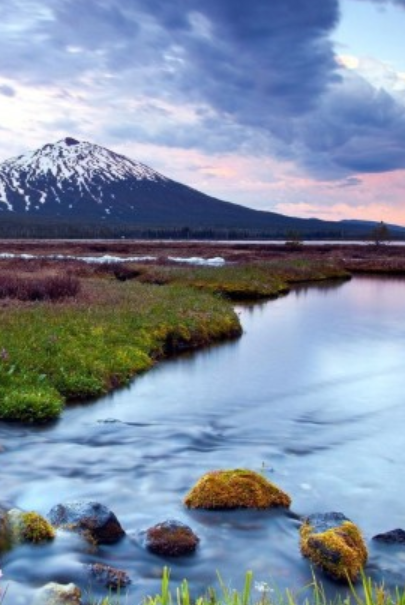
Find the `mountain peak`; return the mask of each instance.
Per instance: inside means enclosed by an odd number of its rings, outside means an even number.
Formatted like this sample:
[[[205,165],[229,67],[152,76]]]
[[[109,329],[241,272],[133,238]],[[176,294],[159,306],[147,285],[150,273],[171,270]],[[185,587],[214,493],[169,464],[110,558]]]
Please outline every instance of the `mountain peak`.
[[[67,137],[64,139],[64,143],[68,146],[72,146],[80,144],[81,143],[77,140],[71,137]]]
[[[134,196],[130,192],[139,189],[140,183],[167,182],[166,178],[150,168],[100,146],[86,142],[68,136],[52,144],[48,143],[38,150],[6,161],[0,164],[0,210],[34,212],[47,215],[56,212],[56,216],[72,215],[84,209],[87,215],[94,214],[105,218],[116,211],[117,204],[117,188],[126,190],[125,198],[129,199]]]

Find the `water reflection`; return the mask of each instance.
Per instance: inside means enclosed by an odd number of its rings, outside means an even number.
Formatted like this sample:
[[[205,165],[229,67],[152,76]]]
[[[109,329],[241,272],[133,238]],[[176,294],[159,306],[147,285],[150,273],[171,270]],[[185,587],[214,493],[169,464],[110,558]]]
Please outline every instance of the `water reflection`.
[[[403,525],[403,481],[405,461],[402,429],[405,420],[403,367],[405,362],[404,315],[405,279],[357,278],[334,285],[300,286],[285,297],[252,307],[238,306],[245,333],[241,339],[160,364],[125,388],[90,405],[71,407],[53,427],[34,428],[0,425],[3,502],[46,514],[55,503],[76,498],[98,500],[114,510],[129,535],[121,543],[90,554],[76,538],[62,533],[51,546],[19,548],[3,557],[1,566],[10,584],[9,594],[24,601],[35,587],[48,580],[87,582],[83,565],[99,560],[124,569],[132,576],[131,600],[157,591],[164,560],[145,552],[137,539],[140,530],[172,517],[191,525],[202,540],[196,556],[169,562],[175,582],[187,576],[196,591],[216,581],[216,569],[226,581],[240,587],[245,569],[253,569],[257,581],[276,580],[279,586],[296,589],[311,581],[311,569],[298,551],[297,516],[328,510],[340,510],[362,527],[372,555],[367,569],[375,578],[386,577],[387,582],[405,580],[400,553],[371,542],[372,535]],[[190,512],[183,507],[182,498],[202,473],[212,469],[240,466],[262,471],[293,497],[292,513],[245,512],[225,513]],[[325,582],[330,594],[343,588]]]

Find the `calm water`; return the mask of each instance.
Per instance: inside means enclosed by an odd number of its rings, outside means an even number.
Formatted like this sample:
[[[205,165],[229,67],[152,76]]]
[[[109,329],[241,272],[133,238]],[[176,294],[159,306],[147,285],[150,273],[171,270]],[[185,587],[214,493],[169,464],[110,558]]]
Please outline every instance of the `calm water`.
[[[276,581],[279,587],[299,588],[311,580],[311,568],[299,553],[296,515],[335,510],[343,512],[361,526],[371,551],[367,572],[377,579],[385,578],[388,583],[405,583],[405,548],[377,546],[370,541],[374,534],[405,525],[404,496],[405,459],[403,430],[405,418],[405,279],[356,278],[349,282],[330,285],[303,287],[276,301],[238,309],[245,332],[240,340],[163,363],[134,381],[132,386],[92,404],[68,409],[59,423],[43,429],[12,427],[0,424],[1,502],[28,510],[36,510],[45,515],[56,503],[78,498],[101,501],[115,512],[129,536],[118,545],[102,547],[97,553],[87,553],[78,537],[62,533],[50,546],[22,546],[2,558],[0,564],[9,587],[6,602],[29,604],[33,589],[48,581],[73,582],[88,586],[82,564],[99,560],[128,571],[133,580],[130,603],[157,591],[162,566],[169,563],[175,583],[187,576],[196,591],[215,582],[217,569],[226,583],[239,588],[245,569],[253,569],[256,581]],[[200,475],[210,469],[240,467],[262,470],[293,497],[292,512],[189,512],[182,507],[182,498]],[[194,557],[168,561],[144,552],[137,538],[139,530],[172,517],[191,525],[202,540]],[[336,589],[326,581],[327,591]]]

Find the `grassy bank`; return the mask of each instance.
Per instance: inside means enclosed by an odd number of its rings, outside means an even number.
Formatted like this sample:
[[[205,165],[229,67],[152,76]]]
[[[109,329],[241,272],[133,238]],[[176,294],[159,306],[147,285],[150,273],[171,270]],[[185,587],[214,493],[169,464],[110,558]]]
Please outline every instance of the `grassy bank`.
[[[126,383],[136,374],[149,368],[158,357],[181,350],[199,346],[240,334],[241,330],[238,319],[230,305],[216,297],[177,285],[163,287],[108,279],[88,279],[83,281],[81,294],[76,298],[57,303],[47,301],[26,303],[13,302],[0,308],[0,419],[42,422],[58,417],[66,401],[96,397],[115,387]]]
[[[180,283],[199,289],[222,295],[232,300],[251,300],[276,297],[281,294],[287,292],[292,284],[309,281],[319,281],[336,278],[347,278],[350,274],[335,263],[303,258],[301,259],[288,259],[242,264],[227,265],[220,267],[196,267],[148,266],[140,270],[139,279],[145,283]]]
[[[241,328],[237,317],[226,298],[234,300],[250,300],[273,297],[287,291],[292,283],[348,276],[337,264],[304,258],[218,267],[188,267],[152,264],[87,265],[76,261],[60,262],[49,260],[4,260],[0,266],[0,420],[29,422],[45,422],[59,417],[66,402],[97,397],[127,382],[135,375],[150,368],[155,361],[163,356],[239,335]]]

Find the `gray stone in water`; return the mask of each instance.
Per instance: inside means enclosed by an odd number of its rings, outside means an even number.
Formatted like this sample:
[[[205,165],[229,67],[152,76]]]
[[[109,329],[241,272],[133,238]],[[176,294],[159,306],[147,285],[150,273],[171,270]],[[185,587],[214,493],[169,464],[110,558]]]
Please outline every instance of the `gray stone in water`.
[[[399,528],[373,536],[373,540],[374,540],[388,544],[398,544],[405,545],[405,530]]]
[[[344,521],[351,521],[343,513],[337,512],[329,512],[327,513],[317,513],[309,515],[305,519],[313,529],[313,534],[322,533],[328,530],[333,528],[337,528],[341,526]]]
[[[91,578],[91,579],[109,589],[118,590],[126,587],[131,583],[131,579],[126,572],[101,563],[95,563],[88,566]]]
[[[81,501],[73,501],[62,504],[59,504],[52,508],[48,515],[49,519],[54,526],[81,532],[89,535],[96,542],[102,544],[108,544],[116,542],[126,534],[114,513],[105,506],[97,502]]]

